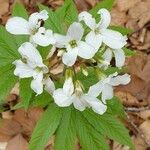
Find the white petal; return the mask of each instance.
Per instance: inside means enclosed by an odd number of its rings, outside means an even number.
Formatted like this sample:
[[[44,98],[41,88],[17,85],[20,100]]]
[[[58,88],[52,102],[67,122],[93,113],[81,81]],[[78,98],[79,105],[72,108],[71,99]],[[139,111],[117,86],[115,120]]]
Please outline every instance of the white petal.
[[[85,11],[84,11],[80,13],[78,19],[79,17],[79,21],[84,21],[87,26],[91,29],[94,30],[96,27],[96,22],[94,18],[93,18],[91,14]]]
[[[100,29],[104,29],[102,28],[106,29],[109,25],[111,21],[111,17],[110,12],[106,9],[102,8],[104,9],[100,9],[98,12],[99,15],[100,13],[100,21],[98,25]]]
[[[119,32],[108,29],[103,29],[105,30],[101,30],[101,33],[103,38],[103,42],[108,46],[113,49],[119,49],[125,46],[127,42],[126,43],[126,38],[120,33]]]
[[[88,95],[95,97],[98,97],[102,91],[104,87],[104,83],[101,81],[99,81],[99,82],[95,84],[89,88]]]
[[[52,94],[54,92],[55,88],[54,82],[48,77],[49,78],[44,79],[43,83],[45,86],[45,90],[50,94]]]
[[[44,20],[43,21],[47,20],[49,16],[48,17],[48,12],[46,10],[42,10],[42,11],[38,13],[39,12],[36,12],[30,15],[29,20],[29,24],[31,28],[39,28],[40,27],[40,23],[39,25],[40,21]]]
[[[12,34],[21,35],[29,35],[30,33],[29,25],[27,21],[24,19],[20,17],[14,17],[12,18],[11,18],[7,21],[6,26],[6,30]]]
[[[27,42],[25,43],[24,43],[20,46],[18,50],[19,52],[22,56],[22,57],[27,59],[27,61],[33,65],[38,66],[43,66],[42,58],[40,54],[36,48],[31,44],[32,43]]]
[[[71,24],[68,30],[67,35],[69,37],[73,40],[77,40],[77,41],[81,40],[82,36],[83,36],[84,30],[81,24],[76,22],[72,23],[74,24]]]
[[[125,61],[125,54],[123,50],[121,49],[115,49],[117,50],[113,50],[115,56],[116,66],[118,67],[122,67],[124,65]]]
[[[43,77],[43,72],[39,72],[41,73],[38,73],[36,77],[32,80],[31,85],[31,87],[36,94],[38,95],[42,93],[43,91],[43,81],[42,83]]]
[[[92,108],[93,111],[101,115],[105,113],[107,109],[107,106],[103,104],[100,100],[94,97],[92,97],[88,95],[87,95],[85,96],[84,97],[84,98],[87,102]]]
[[[78,51],[75,47],[74,50],[73,48],[71,52],[71,50],[63,54],[62,60],[65,65],[70,66],[74,65],[75,61],[76,62]]]
[[[99,49],[102,43],[102,36],[100,34],[96,35],[92,30],[90,33],[88,33],[85,39],[85,41],[96,49],[96,51]]]
[[[112,50],[108,48],[108,50],[107,48],[103,55],[102,57],[103,57],[106,62],[108,62],[109,65],[112,59]]]
[[[15,68],[14,73],[15,75],[20,77],[21,78],[25,78],[32,77],[34,73],[34,71],[29,65],[24,63],[20,60],[17,60],[12,63],[15,65],[16,65],[16,70]]]
[[[64,48],[68,43],[70,39],[66,36],[55,33],[54,36],[55,40],[56,38],[56,42],[55,46],[59,48]]]
[[[64,84],[63,87],[63,91],[66,95],[71,96],[73,94],[74,90],[74,85],[71,77],[67,79],[66,79]]]
[[[39,45],[42,46],[47,46],[51,44],[55,44],[56,41],[53,35],[53,34],[52,30],[45,30],[45,28],[41,27],[36,34],[32,36],[34,42]]]
[[[86,106],[82,99],[76,96],[74,96],[73,103],[74,107],[78,110],[80,111],[84,111],[86,107]]]
[[[86,59],[90,59],[96,54],[97,50],[85,42],[81,41],[78,43],[78,55],[82,58]]]
[[[58,89],[54,91],[53,96],[55,102],[58,106],[62,107],[66,107],[71,105],[73,101],[72,97],[68,97],[63,91],[63,89]]]
[[[102,100],[105,104],[106,102],[106,100],[108,100],[112,98],[113,96],[113,89],[111,85],[107,84],[106,83],[102,91]]]
[[[111,78],[109,84],[111,84],[113,86],[117,86],[121,84],[124,85],[128,84],[131,80],[130,75],[126,74],[122,75],[119,75],[116,77]]]

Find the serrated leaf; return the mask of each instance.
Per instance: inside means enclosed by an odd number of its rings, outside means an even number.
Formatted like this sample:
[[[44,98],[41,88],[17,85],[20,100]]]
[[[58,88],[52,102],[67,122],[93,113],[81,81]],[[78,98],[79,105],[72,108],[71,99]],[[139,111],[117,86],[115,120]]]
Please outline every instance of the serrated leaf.
[[[93,8],[89,11],[95,18],[96,16],[96,20],[99,16],[100,19],[99,14],[97,14],[98,10],[102,8],[107,8],[105,9],[111,10],[113,6],[114,0],[102,0],[104,1],[100,2]]]
[[[77,112],[76,110],[76,131],[78,135],[80,144],[83,150],[109,150],[109,147],[105,140],[105,139],[102,134],[101,134],[94,129],[82,115],[81,112]]]
[[[39,9],[42,11],[43,10],[47,10],[49,17],[45,22],[45,26],[46,28],[50,28],[50,29],[54,31],[52,32],[63,33],[63,31],[64,31],[62,27],[62,23],[60,19],[59,18],[56,13],[47,7],[41,4],[38,4]]]
[[[114,140],[124,145],[126,145],[132,148],[133,148],[133,145],[127,129],[125,128],[123,124],[118,121],[114,116],[107,114],[101,115],[101,116],[96,114],[93,112],[89,110],[85,111],[84,114],[85,117],[89,122],[96,130],[104,135],[108,136],[109,138]]]
[[[52,105],[51,103],[45,112],[42,117],[38,122],[35,128],[31,137],[29,148],[29,150],[44,150],[44,148],[48,141],[55,132],[60,122],[62,116],[61,109],[58,107],[53,103]]]
[[[4,100],[7,95],[8,95],[11,90],[15,85],[17,81],[17,77],[13,75],[14,66],[12,65],[7,65],[4,67],[0,67],[0,100]]]
[[[23,105],[25,109],[28,109],[30,102],[30,100],[32,96],[33,91],[32,90],[30,86],[31,84],[31,80],[33,79],[27,78],[23,79],[21,79],[20,82],[20,95]]]
[[[39,95],[34,97],[33,100],[33,101],[31,105],[36,107],[40,106],[41,107],[45,107],[50,104],[53,100],[53,99],[50,94],[44,91],[43,93]]]
[[[71,24],[75,21],[77,21],[78,17],[78,12],[75,4],[73,0],[65,0],[64,5],[58,9],[56,11],[57,14],[61,20],[66,22],[68,26],[69,25]]]
[[[125,114],[123,106],[119,99],[119,98],[114,96],[111,100],[107,101],[107,105],[108,107],[107,112],[110,113],[115,116],[116,115],[121,116],[119,117],[125,118]]]
[[[127,48],[123,48],[124,52],[126,56],[135,56],[136,54],[136,52]]]
[[[72,113],[74,113],[72,109],[71,108],[71,107],[67,108],[64,108],[63,112],[63,116],[58,129],[56,133],[55,143],[54,146],[54,150],[75,150],[76,138],[75,125],[73,121]]]
[[[16,3],[13,8],[12,14],[13,16],[22,17],[25,19],[28,19],[28,13],[23,5],[19,3]]]
[[[123,35],[127,35],[132,33],[133,31],[131,29],[120,26],[111,26],[108,28],[119,32],[123,34]]]

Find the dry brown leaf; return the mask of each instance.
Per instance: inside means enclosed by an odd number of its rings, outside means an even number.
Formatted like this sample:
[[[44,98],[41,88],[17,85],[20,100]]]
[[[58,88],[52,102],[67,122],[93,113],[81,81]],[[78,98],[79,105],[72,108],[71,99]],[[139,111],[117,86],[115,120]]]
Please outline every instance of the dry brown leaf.
[[[28,143],[21,134],[19,134],[17,135],[10,140],[9,141],[7,145],[6,150],[28,150]]]
[[[3,15],[9,11],[9,0],[0,0],[0,19],[2,16]]]
[[[149,119],[150,119],[150,110],[144,110],[146,111],[141,111],[139,114],[140,117],[146,120]]]
[[[112,150],[129,150],[129,147],[128,146],[124,146],[116,142],[113,142],[113,145]]]

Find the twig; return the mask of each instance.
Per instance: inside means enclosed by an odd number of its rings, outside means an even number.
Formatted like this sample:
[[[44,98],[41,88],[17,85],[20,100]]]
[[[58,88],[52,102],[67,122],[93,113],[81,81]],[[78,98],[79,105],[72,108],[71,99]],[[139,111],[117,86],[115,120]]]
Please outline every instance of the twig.
[[[145,107],[135,108],[137,107],[124,107],[125,111],[134,112],[139,112],[147,110],[150,110],[150,106],[149,105]]]

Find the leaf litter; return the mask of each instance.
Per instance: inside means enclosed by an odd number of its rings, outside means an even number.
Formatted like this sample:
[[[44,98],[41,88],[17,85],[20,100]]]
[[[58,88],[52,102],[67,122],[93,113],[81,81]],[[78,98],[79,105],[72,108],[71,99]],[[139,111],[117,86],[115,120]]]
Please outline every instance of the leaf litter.
[[[126,66],[127,70],[131,75],[132,81],[129,85],[123,86],[119,86],[115,89],[115,93],[121,100],[125,108],[126,113],[128,118],[125,124],[130,130],[130,134],[132,137],[135,146],[137,150],[147,150],[150,146],[150,54],[150,10],[149,12],[150,4],[150,0],[116,0],[114,6],[112,10],[112,25],[120,25],[132,29],[133,33],[129,37],[127,47],[131,49],[136,50],[137,54],[134,56],[126,60]],[[37,122],[41,116],[44,110],[40,108],[33,108],[26,111],[22,109],[11,111],[9,110],[20,101],[19,98],[18,83],[6,99],[6,104],[4,104],[5,111],[2,113],[2,118],[0,130],[0,150],[27,150],[29,140],[32,132]],[[4,25],[11,14],[12,7],[16,2],[20,2],[24,4],[30,13],[37,11],[36,2],[42,3],[54,9],[55,9],[63,4],[63,0],[0,0],[0,4],[1,8],[0,13],[0,23]],[[79,11],[87,10],[95,6],[98,0],[75,0],[75,2]],[[129,148],[121,145],[115,142],[109,145],[112,150],[128,150]],[[53,140],[50,140],[46,146],[46,150],[51,150],[53,146]]]

